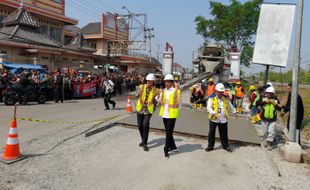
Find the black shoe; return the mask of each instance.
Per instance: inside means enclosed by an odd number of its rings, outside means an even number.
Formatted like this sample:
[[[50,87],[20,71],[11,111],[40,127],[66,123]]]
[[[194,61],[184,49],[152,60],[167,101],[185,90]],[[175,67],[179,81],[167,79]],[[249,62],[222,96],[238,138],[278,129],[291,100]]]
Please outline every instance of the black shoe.
[[[113,105],[113,110],[115,108],[116,104],[115,102]]]
[[[213,150],[213,147],[208,147],[204,150],[207,152],[209,152]]]
[[[143,145],[142,141],[140,144],[139,142],[139,147],[142,147]]]
[[[165,151],[164,154],[165,157],[168,158],[169,158],[169,153]]]
[[[149,151],[149,149],[147,145],[143,145],[144,152],[145,151]]]
[[[222,148],[228,152],[230,152],[230,153],[234,151],[229,147],[224,147],[226,148]]]
[[[172,148],[171,147],[168,151],[168,153],[173,152],[178,152],[178,148],[176,147]]]
[[[110,110],[110,108],[106,108],[103,110]]]

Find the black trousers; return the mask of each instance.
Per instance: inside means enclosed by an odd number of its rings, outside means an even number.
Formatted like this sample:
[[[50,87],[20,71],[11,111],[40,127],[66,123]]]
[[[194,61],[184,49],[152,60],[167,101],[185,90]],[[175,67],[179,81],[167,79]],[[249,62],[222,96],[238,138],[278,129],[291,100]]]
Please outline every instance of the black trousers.
[[[107,93],[109,94],[105,94],[104,99],[104,103],[106,108],[109,109],[109,103],[113,105],[115,104],[115,101],[111,100],[112,96],[112,93]]]
[[[176,119],[171,119],[163,118],[164,126],[165,126],[166,136],[166,143],[164,149],[165,152],[167,152],[172,149],[176,148],[175,142],[173,137],[173,133],[175,125]]]
[[[62,91],[64,90],[60,87],[57,87],[56,85],[55,92],[55,101],[58,102],[59,102],[59,99],[62,103],[64,99]]]
[[[137,113],[137,121],[140,134],[141,138],[141,143],[142,141],[143,145],[147,145],[148,140],[149,132],[150,119],[152,115],[150,114],[143,114]]]
[[[208,136],[208,147],[209,147],[213,148],[215,143],[215,136],[217,126],[219,128],[219,132],[222,146],[223,148],[227,148],[228,146],[228,123],[216,123],[210,120],[210,128]]]

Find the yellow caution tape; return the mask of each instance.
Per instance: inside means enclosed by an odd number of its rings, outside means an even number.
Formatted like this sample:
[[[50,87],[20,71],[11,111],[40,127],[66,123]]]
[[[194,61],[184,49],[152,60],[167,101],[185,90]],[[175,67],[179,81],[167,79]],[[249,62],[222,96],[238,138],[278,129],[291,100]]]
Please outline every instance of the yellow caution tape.
[[[30,118],[21,118],[17,117],[16,119],[18,120],[27,121],[38,123],[46,123],[63,124],[80,124],[95,123],[99,123],[105,121],[107,121],[121,116],[123,115],[116,115],[114,116],[113,116],[105,118],[94,120],[83,121],[67,122],[52,121],[48,120],[42,120]]]

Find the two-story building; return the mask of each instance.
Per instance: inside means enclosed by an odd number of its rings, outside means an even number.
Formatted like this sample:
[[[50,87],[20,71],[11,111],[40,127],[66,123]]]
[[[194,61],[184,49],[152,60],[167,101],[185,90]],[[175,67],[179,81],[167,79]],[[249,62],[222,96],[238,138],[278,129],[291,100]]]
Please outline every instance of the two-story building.
[[[52,0],[48,1],[44,0],[24,0],[21,6],[19,0],[1,0],[0,5],[0,19],[1,23],[0,30],[0,52],[2,56],[6,56],[7,61],[21,63],[36,63],[44,65],[51,69],[62,67],[72,67],[79,68],[82,63],[85,68],[92,68],[94,61],[94,54],[95,50],[87,46],[83,38],[80,34],[74,33],[71,38],[66,36],[65,27],[75,25],[79,22],[78,21],[65,16],[65,0]]]

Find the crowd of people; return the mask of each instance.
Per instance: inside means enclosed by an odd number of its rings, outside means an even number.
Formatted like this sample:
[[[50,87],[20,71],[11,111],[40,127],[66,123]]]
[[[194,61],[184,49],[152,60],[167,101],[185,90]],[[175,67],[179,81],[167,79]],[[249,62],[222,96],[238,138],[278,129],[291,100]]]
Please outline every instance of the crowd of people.
[[[275,136],[275,129],[278,113],[283,117],[286,113],[290,111],[291,84],[288,85],[288,97],[286,105],[281,104],[276,94],[276,91],[272,83],[268,82],[265,86],[261,86],[257,87],[254,85],[250,85],[248,91],[243,87],[241,81],[231,81],[231,83],[227,82],[223,84],[223,93],[225,97],[230,100],[231,104],[235,107],[237,113],[243,113],[245,107],[243,101],[246,95],[249,100],[249,105],[248,107],[251,111],[251,122],[254,124],[261,124],[263,129],[266,133],[266,140],[264,144],[269,149],[267,150],[272,150]],[[207,104],[209,98],[213,97],[216,92],[216,86],[213,79],[209,78],[205,86],[204,82],[195,84],[190,88],[191,96],[190,100],[192,104],[192,108],[197,108]],[[296,138],[300,145],[300,130],[304,114],[303,102],[300,96],[298,96],[297,116],[296,131]],[[289,120],[287,123],[287,128],[289,131]]]
[[[69,71],[65,72],[59,69],[57,71],[40,73],[39,71],[34,70],[30,71],[22,69],[18,72],[14,74],[8,70],[4,69],[0,69],[0,85],[1,93],[10,86],[16,85],[23,89],[27,89],[28,86],[33,85],[39,85],[44,86],[49,90],[48,96],[48,100],[58,102],[62,102],[65,100],[70,100],[77,97],[75,93],[76,88],[82,84],[95,83],[96,89],[96,93],[92,95],[98,97],[105,96],[105,91],[103,83],[105,79],[109,79],[114,83],[113,88],[112,95],[122,95],[124,91],[128,92],[136,90],[136,86],[140,84],[143,79],[144,75],[137,73],[128,73],[124,72],[110,73],[108,74],[104,73],[96,74],[89,72],[82,73],[77,72],[71,73]]]

